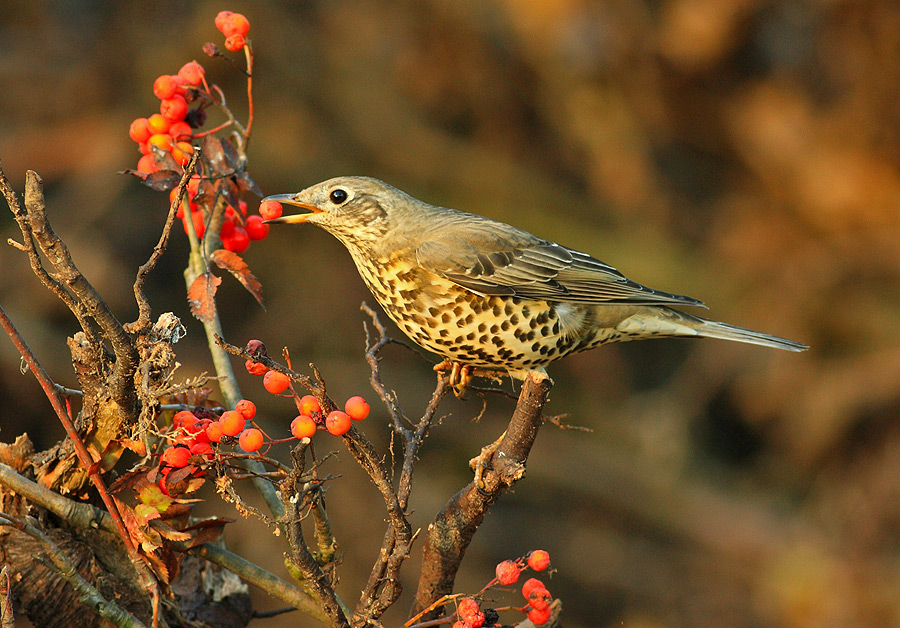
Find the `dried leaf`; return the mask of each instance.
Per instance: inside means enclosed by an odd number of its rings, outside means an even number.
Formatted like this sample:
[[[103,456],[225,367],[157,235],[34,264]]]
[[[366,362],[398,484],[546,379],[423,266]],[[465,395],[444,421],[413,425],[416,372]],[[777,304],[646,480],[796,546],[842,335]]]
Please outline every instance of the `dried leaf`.
[[[236,148],[231,140],[227,138],[221,140],[224,157],[232,172],[238,172],[241,168],[241,158]]]
[[[180,181],[181,169],[170,152],[163,150],[157,146],[151,145],[150,147],[151,155],[153,159],[160,171],[174,171],[178,173]]]
[[[159,191],[168,191],[176,187],[181,180],[182,174],[175,171],[167,169],[148,174],[143,179],[143,183],[152,189]]]
[[[164,538],[171,541],[185,542],[191,539],[191,534],[177,530],[169,525],[165,522],[159,519],[150,520],[150,526]]]
[[[138,504],[134,509],[136,517],[141,525],[144,526],[150,521],[160,518],[160,511],[155,507],[145,504]]]
[[[221,283],[222,279],[210,273],[203,273],[196,278],[188,290],[188,303],[194,316],[201,321],[210,323],[214,320],[216,312],[214,298],[218,287]]]
[[[227,162],[221,140],[213,135],[208,135],[204,137],[201,149],[204,155],[208,159],[213,175],[227,175],[232,173],[232,169]]]
[[[225,525],[232,522],[232,520],[219,518],[212,518],[197,522],[189,527],[183,529],[183,532],[191,532],[191,540],[188,546],[189,548],[198,546],[219,539],[223,534]]]
[[[138,493],[138,499],[145,505],[154,508],[160,513],[166,512],[169,507],[173,504],[174,500],[170,497],[165,495],[159,487],[155,484],[148,484],[141,489]]]
[[[245,261],[237,253],[223,249],[218,249],[212,253],[211,258],[220,268],[228,271],[252,294],[257,301],[264,309],[261,284],[257,278],[253,275]]]

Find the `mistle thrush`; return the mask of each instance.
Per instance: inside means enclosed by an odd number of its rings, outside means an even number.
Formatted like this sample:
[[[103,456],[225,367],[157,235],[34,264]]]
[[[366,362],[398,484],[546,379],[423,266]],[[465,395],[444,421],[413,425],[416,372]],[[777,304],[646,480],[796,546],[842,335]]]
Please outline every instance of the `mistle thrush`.
[[[379,180],[365,177],[338,177],[295,193],[267,197],[310,212],[284,216],[268,222],[315,224],[332,234],[348,249],[363,280],[390,318],[416,343],[460,366],[507,371],[512,377],[523,378],[529,370],[543,371],[548,364],[569,354],[608,343],[658,337],[711,337],[795,351],[806,350],[805,344],[683,313],[668,306],[703,306],[697,299],[651,289],[628,279],[612,267],[591,256],[535,236],[520,229],[479,215],[427,204]]]

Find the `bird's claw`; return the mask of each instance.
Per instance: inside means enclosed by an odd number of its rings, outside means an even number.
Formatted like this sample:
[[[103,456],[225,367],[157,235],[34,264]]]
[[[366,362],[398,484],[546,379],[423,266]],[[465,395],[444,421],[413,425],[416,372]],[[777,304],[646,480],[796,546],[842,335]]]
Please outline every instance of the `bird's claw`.
[[[483,477],[484,472],[493,470],[492,460],[494,455],[498,450],[501,443],[506,434],[505,430],[495,441],[483,448],[478,456],[470,460],[469,465],[471,469],[475,472],[473,482],[476,489],[481,495],[486,496],[491,495],[485,490],[486,486]]]
[[[455,396],[460,399],[464,399],[468,385],[472,378],[472,367],[468,365],[446,359],[435,366],[434,371],[439,372],[449,370],[449,384]]]

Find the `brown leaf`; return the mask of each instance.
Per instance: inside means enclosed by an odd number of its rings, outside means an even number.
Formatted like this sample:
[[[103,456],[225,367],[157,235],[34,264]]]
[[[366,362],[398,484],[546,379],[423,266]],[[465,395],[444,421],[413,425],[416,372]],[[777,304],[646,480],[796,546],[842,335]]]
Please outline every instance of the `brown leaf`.
[[[237,253],[223,249],[218,249],[212,253],[211,258],[219,267],[229,272],[238,279],[243,286],[252,294],[257,301],[264,309],[261,284],[257,278],[253,275],[245,261]]]
[[[231,174],[232,170],[227,162],[221,140],[213,135],[205,136],[201,146],[202,153],[206,157],[214,175],[226,175]]]
[[[237,172],[240,168],[241,164],[240,156],[237,150],[231,140],[225,137],[221,142],[225,159],[233,172]]]
[[[218,287],[221,283],[222,279],[210,273],[203,273],[196,278],[188,290],[188,301],[192,314],[198,319],[203,322],[211,323],[215,317],[215,302],[214,298]]]
[[[180,181],[181,172],[180,174],[181,169],[170,152],[163,150],[157,146],[151,145],[150,147],[151,155],[153,159],[160,171],[173,171],[177,173]],[[177,186],[178,181],[176,181]]]
[[[199,546],[205,543],[217,540],[223,533],[225,525],[232,522],[232,520],[220,518],[212,518],[197,522],[182,531],[191,533],[192,538],[188,545],[188,548]]]

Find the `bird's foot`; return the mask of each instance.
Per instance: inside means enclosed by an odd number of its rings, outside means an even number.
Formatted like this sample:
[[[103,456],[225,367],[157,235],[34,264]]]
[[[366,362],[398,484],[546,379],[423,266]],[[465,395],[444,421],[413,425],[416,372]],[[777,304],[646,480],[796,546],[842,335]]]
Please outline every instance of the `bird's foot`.
[[[455,396],[460,399],[464,399],[467,387],[472,378],[472,367],[458,362],[454,362],[448,359],[446,359],[434,367],[435,372],[440,372],[449,370],[449,384]]]
[[[485,471],[493,469],[491,462],[494,455],[497,451],[503,439],[507,435],[505,430],[494,442],[482,448],[480,454],[469,461],[470,468],[475,472],[474,483],[476,490],[483,495],[487,496],[488,494],[485,489],[485,483],[483,479],[483,475]]]

